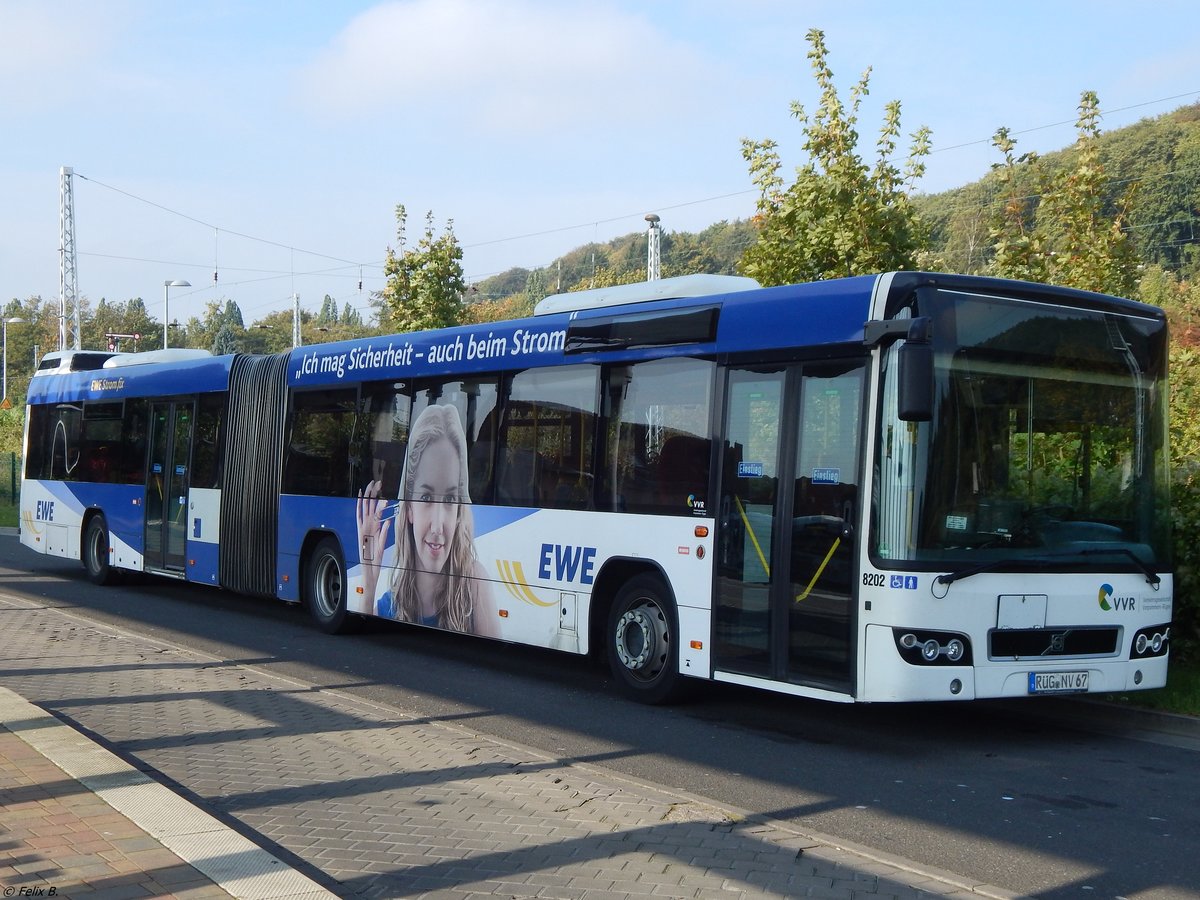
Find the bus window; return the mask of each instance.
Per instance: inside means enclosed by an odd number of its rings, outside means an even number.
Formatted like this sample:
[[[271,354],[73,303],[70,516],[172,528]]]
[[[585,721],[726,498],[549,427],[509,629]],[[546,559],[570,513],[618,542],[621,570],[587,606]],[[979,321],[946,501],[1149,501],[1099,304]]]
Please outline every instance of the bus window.
[[[598,369],[593,366],[580,366],[567,369],[533,369],[516,374],[509,380],[497,467],[497,502],[506,505],[555,508],[583,509],[591,507],[594,430],[598,393]]]
[[[77,468],[77,478],[82,481],[104,483],[119,481],[122,431],[124,410],[122,401],[106,402],[89,402],[84,405],[79,446],[80,464]]]
[[[215,488],[219,486],[220,472],[220,442],[223,436],[223,424],[225,412],[225,400],[222,394],[201,394],[199,398],[193,442],[193,451],[190,486],[194,488]]]
[[[294,397],[291,435],[284,466],[283,493],[323,496],[351,496],[354,481],[352,469],[351,444],[357,404],[356,389],[297,393]]]
[[[430,382],[425,380],[419,384],[413,398],[412,421],[429,405],[452,405],[458,410],[468,446],[469,495],[472,503],[490,503],[492,496],[493,459],[496,439],[498,408],[498,380],[494,378],[480,378]]]
[[[48,465],[51,442],[53,415],[53,408],[45,405],[29,406],[28,415],[28,436],[25,457],[24,479],[43,479],[48,473]]]
[[[50,463],[49,478],[57,480],[74,481],[79,479],[80,442],[82,419],[80,406],[68,404],[59,404],[55,409],[53,421],[49,436],[50,442]]]
[[[360,408],[358,443],[364,464],[363,480],[381,482],[381,495],[388,498],[397,498],[407,444],[410,421],[411,403],[406,383],[389,381],[364,385]]]
[[[673,358],[611,368],[608,374],[606,440],[602,496],[604,507],[617,511],[683,515],[704,514],[708,509],[711,392],[714,364],[704,360]]]

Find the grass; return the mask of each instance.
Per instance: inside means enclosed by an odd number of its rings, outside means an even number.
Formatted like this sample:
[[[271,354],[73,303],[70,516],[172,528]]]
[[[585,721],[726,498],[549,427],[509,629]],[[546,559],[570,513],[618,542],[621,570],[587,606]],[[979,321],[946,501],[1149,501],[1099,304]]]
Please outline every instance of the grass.
[[[19,508],[14,504],[8,503],[6,497],[0,500],[0,527],[16,527],[18,523]]]
[[[1191,716],[1200,716],[1200,660],[1172,657],[1169,664],[1167,684],[1164,688],[1146,691],[1105,695],[1105,699],[1113,703]]]

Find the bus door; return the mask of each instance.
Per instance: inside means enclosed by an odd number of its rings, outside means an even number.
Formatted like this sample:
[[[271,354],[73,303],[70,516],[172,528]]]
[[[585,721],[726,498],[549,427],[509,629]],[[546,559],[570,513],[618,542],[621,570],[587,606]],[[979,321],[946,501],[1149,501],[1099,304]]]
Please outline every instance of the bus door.
[[[859,441],[862,430],[863,363],[823,363],[728,370],[718,547],[714,659],[716,669],[849,693],[852,689],[853,579],[856,536],[853,525],[858,504]]]
[[[190,451],[194,416],[194,399],[170,401],[151,402],[149,454],[145,496],[145,546],[144,565],[148,569],[184,572]]]

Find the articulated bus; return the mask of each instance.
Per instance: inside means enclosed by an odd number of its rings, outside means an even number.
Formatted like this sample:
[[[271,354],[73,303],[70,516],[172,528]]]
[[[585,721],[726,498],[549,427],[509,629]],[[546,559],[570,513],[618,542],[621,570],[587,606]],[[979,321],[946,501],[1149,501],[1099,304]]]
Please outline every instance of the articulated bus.
[[[1166,322],[1161,310],[1119,298],[1027,283],[940,274],[901,272],[763,289],[748,279],[694,276],[546,298],[531,318],[303,347],[272,356],[210,356],[200,351],[60,355],[45,361],[29,388],[20,541],[37,552],[78,559],[96,583],[138,571],[306,605],[322,630],[340,632],[372,616],[607,659],[619,687],[644,702],[665,702],[704,679],[835,701],[926,701],[1147,689],[1166,681],[1172,609],[1167,450]]]

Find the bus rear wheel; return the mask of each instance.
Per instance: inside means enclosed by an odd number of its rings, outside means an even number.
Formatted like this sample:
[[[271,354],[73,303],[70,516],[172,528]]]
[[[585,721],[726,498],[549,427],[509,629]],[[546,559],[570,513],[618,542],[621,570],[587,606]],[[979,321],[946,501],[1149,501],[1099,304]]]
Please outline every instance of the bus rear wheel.
[[[104,515],[98,514],[90,518],[85,530],[82,548],[82,560],[89,580],[98,585],[115,583],[116,573],[109,563],[109,535]]]
[[[331,537],[324,537],[317,544],[308,559],[305,577],[305,598],[308,609],[319,628],[329,634],[344,633],[352,630],[355,619],[347,609],[347,586],[344,559],[337,541]]]
[[[627,582],[616,595],[610,612],[607,636],[607,647],[610,669],[623,692],[640,702],[655,704],[672,702],[682,696],[684,679],[678,672],[678,627],[675,607],[667,589],[660,579],[651,575],[639,575]]]

